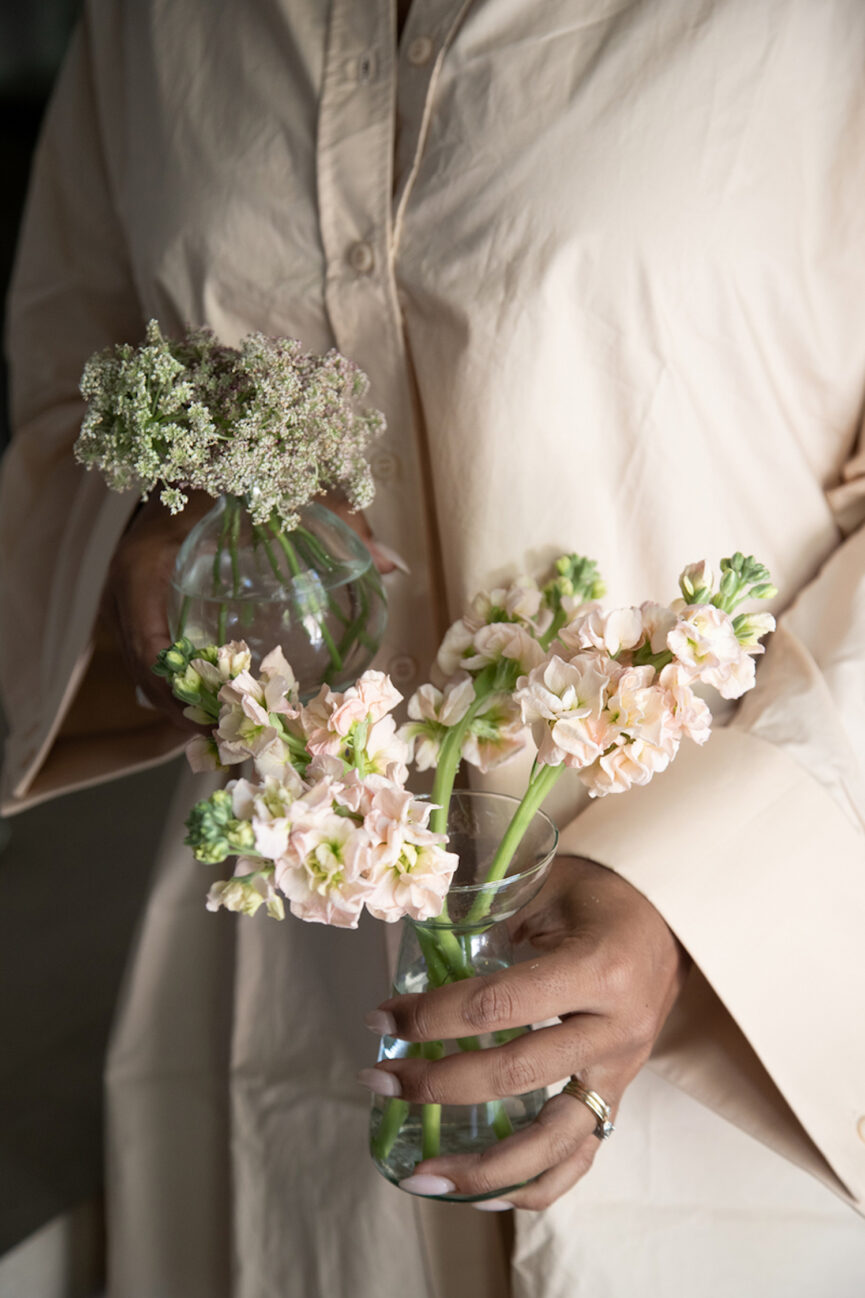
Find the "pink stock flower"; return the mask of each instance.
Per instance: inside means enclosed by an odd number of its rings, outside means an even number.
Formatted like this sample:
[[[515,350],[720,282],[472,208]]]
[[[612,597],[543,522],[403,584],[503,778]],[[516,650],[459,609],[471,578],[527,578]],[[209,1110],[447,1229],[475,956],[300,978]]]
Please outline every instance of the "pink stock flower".
[[[412,761],[419,772],[436,766],[442,741],[448,729],[462,720],[475,698],[474,683],[468,675],[461,672],[441,690],[430,684],[423,684],[408,701],[409,722],[402,726],[398,733],[407,746],[407,761]]]
[[[611,660],[594,651],[576,655],[569,663],[554,654],[518,682],[514,697],[521,709],[523,721],[531,726],[538,749],[538,763],[548,765],[566,764],[579,767],[593,760],[608,743],[609,724],[601,718],[611,684],[620,670]]]
[[[624,792],[634,786],[647,784],[655,773],[666,769],[675,754],[675,746],[672,752],[656,747],[647,741],[638,738],[632,742],[618,745],[587,767],[579,771],[579,778],[587,788],[591,798]]]
[[[218,647],[216,665],[199,658],[193,659],[191,664],[208,686],[216,690],[243,671],[249,672],[251,664],[251,652],[244,641],[233,641]]]
[[[676,625],[677,615],[669,606],[661,605],[651,601],[646,601],[640,607],[645,639],[647,640],[653,653],[662,653],[667,647],[667,638],[670,631]]]
[[[481,627],[473,637],[474,653],[463,657],[461,664],[466,670],[478,670],[503,658],[514,661],[522,673],[526,674],[545,660],[545,653],[538,642],[528,630],[520,624],[511,622],[498,622]]]
[[[523,575],[505,587],[499,587],[475,596],[463,619],[468,628],[475,631],[488,624],[505,620],[534,624],[542,610],[543,594],[532,578]]]
[[[749,651],[738,642],[730,615],[712,605],[684,605],[680,610],[679,620],[667,636],[668,647],[693,680],[697,680],[716,688],[723,698],[732,699],[738,698],[754,685],[755,677],[755,665],[751,654],[763,651],[761,645],[754,645]]]
[[[216,741],[210,736],[196,735],[186,743],[185,753],[188,763],[192,771],[196,773],[203,773],[221,769],[222,764],[219,757],[219,751]]]
[[[378,671],[368,671],[361,676],[356,684],[343,693],[334,693],[327,684],[322,686],[318,695],[301,710],[301,722],[307,738],[307,748],[315,755],[342,755],[355,727],[365,724],[370,727],[370,734],[389,719],[388,715],[403,697],[393,686],[388,676]],[[405,759],[404,744],[390,759],[400,761]],[[389,729],[385,726],[378,733],[380,746]]]
[[[668,705],[677,731],[682,737],[690,739],[700,745],[704,744],[710,737],[712,714],[707,704],[695,694],[691,687],[688,671],[677,661],[666,666],[659,675],[659,686],[667,692],[669,701]]]
[[[464,658],[472,656],[474,644],[474,632],[462,618],[449,627],[438,651],[436,661],[437,667],[444,677],[448,678],[464,668]]]
[[[274,860],[282,855],[287,847],[291,812],[295,803],[306,792],[306,787],[297,772],[291,767],[286,767],[282,773],[282,779],[267,775],[263,784],[252,785],[247,779],[240,779],[230,784],[234,814],[239,819],[249,821],[252,825],[256,849],[265,859]]]
[[[668,695],[655,684],[655,671],[651,666],[625,668],[617,678],[614,689],[607,702],[605,714],[618,733],[633,739],[638,738],[664,750],[677,740],[677,730]]]
[[[574,652],[593,649],[599,650],[613,656],[624,650],[632,649],[644,639],[643,615],[640,609],[632,607],[605,611],[599,603],[593,603],[583,607],[569,623],[559,633],[559,639],[564,646]]]
[[[444,851],[444,835],[437,834],[426,828],[433,805],[415,798],[406,790],[383,785],[375,790],[363,824],[372,844],[370,877],[376,887],[366,903],[373,917],[392,922],[406,915],[420,921],[438,915],[458,861],[457,855]]]
[[[263,691],[263,704],[269,713],[277,713],[291,719],[299,718],[299,704],[298,685],[292,668],[285,658],[281,647],[278,646],[263,659],[261,666],[261,676]]]
[[[309,807],[306,818],[300,813],[289,835],[286,851],[275,863],[275,883],[289,901],[291,913],[307,921],[323,923],[339,927],[355,928],[365,900],[374,888],[366,875],[370,862],[370,843],[368,833],[351,818],[335,814],[329,801],[314,809]],[[294,806],[297,813],[300,802]]]
[[[271,721],[264,703],[264,688],[247,672],[241,672],[235,679],[221,687],[218,697],[222,705],[219,723],[215,733],[220,760],[224,765],[238,764],[252,757],[260,774],[278,774],[289,761],[288,748]]]
[[[273,919],[284,920],[284,903],[274,886],[272,867],[261,870],[256,859],[239,857],[235,874],[231,879],[215,882],[208,892],[206,904],[208,910],[213,911],[223,908],[250,916],[255,914],[263,903],[266,907],[267,913]]]
[[[531,732],[523,722],[520,709],[511,694],[503,692],[488,696],[471,724],[462,744],[461,753],[463,759],[484,773],[506,762],[523,750],[527,745]]]

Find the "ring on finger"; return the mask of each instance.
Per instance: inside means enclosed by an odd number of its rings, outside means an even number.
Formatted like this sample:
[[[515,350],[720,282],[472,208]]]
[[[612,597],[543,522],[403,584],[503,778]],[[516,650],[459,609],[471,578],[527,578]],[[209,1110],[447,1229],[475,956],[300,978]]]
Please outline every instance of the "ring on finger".
[[[596,1125],[593,1133],[599,1141],[607,1140],[613,1133],[615,1129],[610,1119],[610,1105],[596,1092],[585,1087],[577,1076],[573,1075],[563,1089],[562,1094],[568,1094],[582,1103],[592,1112],[596,1119]]]

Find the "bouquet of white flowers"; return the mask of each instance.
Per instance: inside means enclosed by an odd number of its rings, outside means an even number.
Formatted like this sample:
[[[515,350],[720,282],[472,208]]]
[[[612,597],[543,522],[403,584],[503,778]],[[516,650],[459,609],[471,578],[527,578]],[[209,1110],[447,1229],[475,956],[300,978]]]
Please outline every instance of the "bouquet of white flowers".
[[[365,450],[385,426],[381,413],[362,404],[370,384],[355,364],[334,350],[323,356],[307,353],[298,341],[252,333],[236,348],[222,345],[209,329],[190,330],[182,339],[167,339],[153,319],[141,346],[117,345],[89,358],[80,386],[88,407],[74,451],[80,464],[100,470],[112,491],[136,490],[145,500],[155,489],[172,514],[184,509],[190,491],[204,492],[218,503],[193,530],[177,557],[168,611],[172,634],[202,644],[242,634],[259,656],[276,639],[288,644],[305,697],[322,683],[347,684],[371,661],[384,632],[386,600],[371,557],[355,533],[314,498],[335,491],[355,510],[369,505],[375,492]]]

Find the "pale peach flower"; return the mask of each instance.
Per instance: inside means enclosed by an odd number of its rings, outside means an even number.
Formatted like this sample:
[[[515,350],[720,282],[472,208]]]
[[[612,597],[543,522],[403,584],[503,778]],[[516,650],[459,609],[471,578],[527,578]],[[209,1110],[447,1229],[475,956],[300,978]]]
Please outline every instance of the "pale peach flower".
[[[464,667],[464,658],[472,656],[474,644],[474,632],[463,619],[459,619],[447,631],[437,654],[436,665],[445,678],[450,678]]]
[[[238,861],[235,876],[228,880],[218,881],[212,885],[207,895],[206,905],[208,910],[213,911],[223,908],[250,916],[255,914],[264,902],[268,916],[280,920],[284,919],[284,904],[282,898],[275,890],[272,867],[265,870],[256,869],[257,863],[254,859],[240,857]]]
[[[299,693],[297,681],[292,668],[285,658],[281,647],[277,646],[263,659],[261,666],[261,676],[263,692],[263,704],[268,712],[280,714],[292,720],[299,716]]]
[[[523,721],[531,725],[540,764],[581,766],[593,760],[608,745],[609,725],[602,717],[608,693],[619,671],[615,663],[601,654],[587,652],[576,656],[567,663],[555,653],[519,681],[513,697],[520,707]]]
[[[484,773],[510,760],[526,747],[530,734],[529,728],[524,724],[519,706],[511,694],[502,692],[489,695],[471,724],[462,744],[461,753],[463,759]]]
[[[387,715],[369,728],[363,750],[363,762],[367,772],[386,776],[389,770],[396,772],[395,783],[404,784],[408,777],[407,763],[410,758],[407,743],[397,731],[393,716]]]
[[[504,620],[517,621],[534,624],[542,608],[543,596],[542,592],[530,577],[524,576],[518,578],[507,586],[499,587],[475,596],[468,611],[464,615],[464,621],[471,630],[477,630],[486,625]]]
[[[347,736],[353,726],[365,722],[374,723],[382,719],[402,700],[402,696],[395,688],[387,675],[379,671],[370,670],[364,673],[355,684],[341,694],[329,693],[326,701],[331,710],[327,728],[342,736]]]
[[[368,671],[361,676],[356,684],[342,693],[333,692],[326,684],[322,686],[317,696],[301,709],[301,723],[307,739],[307,747],[313,755],[344,756],[347,743],[359,725],[368,725],[371,733],[384,724],[391,710],[401,701],[402,697],[385,674],[377,671]],[[405,749],[403,744],[390,760],[405,761]],[[389,732],[386,727],[378,730],[378,748],[382,743],[382,737]]]
[[[644,637],[648,642],[653,653],[662,653],[667,647],[667,636],[677,622],[677,616],[669,606],[661,605],[651,601],[646,601],[640,607],[640,612],[643,624]]]
[[[615,681],[615,686],[607,701],[604,715],[618,732],[631,738],[638,738],[665,750],[677,741],[677,730],[669,699],[665,691],[655,685],[655,670],[650,666],[625,668]]]
[[[579,778],[587,788],[591,797],[605,796],[609,794],[625,792],[632,787],[647,784],[653,776],[667,767],[675,754],[655,746],[644,740],[637,739],[632,742],[618,745],[587,767],[579,771]]]
[[[185,752],[187,760],[192,771],[196,773],[210,772],[220,769],[222,765],[219,758],[219,750],[216,742],[211,736],[196,735],[186,745]]]
[[[413,797],[407,790],[381,784],[373,793],[369,809],[364,819],[364,828],[371,842],[371,861],[370,878],[376,887],[366,903],[373,917],[392,922],[406,915],[419,921],[438,915],[457,864],[457,856],[444,850],[445,837],[426,828],[433,805]]]
[[[232,641],[217,648],[217,663],[213,664],[200,658],[193,659],[191,664],[209,687],[216,690],[243,671],[249,672],[251,664],[251,653],[245,641]]]
[[[760,637],[764,636],[775,630],[776,624],[774,616],[769,613],[750,613],[737,617],[736,622],[736,635],[740,643],[752,654],[759,654],[765,651],[765,647],[758,643]]]
[[[688,673],[681,663],[675,661],[663,668],[659,676],[659,684],[668,694],[669,706],[676,728],[682,737],[688,738],[701,745],[705,743],[710,736],[712,715],[708,705],[696,695],[691,687]]]
[[[265,858],[274,860],[286,851],[292,809],[297,800],[306,792],[306,787],[296,771],[288,765],[282,773],[282,778],[267,776],[261,784],[253,784],[245,779],[234,781],[228,786],[231,791],[234,814],[237,818],[251,823],[257,851]]]
[[[705,560],[687,565],[680,574],[678,583],[683,595],[691,602],[695,596],[704,598],[711,595],[715,582],[715,574],[711,568]]]
[[[271,722],[267,711],[263,704],[263,688],[247,673],[241,673],[235,680],[223,686],[218,695],[221,705],[219,724],[214,733],[222,765],[238,764],[252,757],[260,774],[278,774],[289,761],[288,747]]]
[[[686,669],[692,680],[699,680],[714,687],[726,699],[738,698],[754,685],[755,667],[751,653],[762,651],[762,646],[755,645],[750,653],[738,642],[731,617],[714,605],[686,605],[681,611],[678,622],[667,636],[667,644],[674,656]]]
[[[624,650],[632,649],[644,639],[643,615],[640,609],[632,607],[605,611],[599,603],[593,603],[584,606],[576,615],[559,633],[559,639],[564,646],[572,651],[596,649],[613,656]]]
[[[442,741],[448,729],[462,720],[475,698],[474,683],[467,674],[461,672],[441,690],[430,684],[423,684],[408,701],[409,722],[400,727],[398,734],[406,742],[408,754],[406,760],[412,762],[419,772],[436,766]]]
[[[366,898],[374,887],[365,875],[370,863],[370,843],[368,833],[350,817],[340,816],[324,805],[305,817],[298,810],[304,799],[294,806],[299,819],[293,823],[285,853],[275,861],[275,877],[278,888],[289,899],[291,913],[305,920],[355,929]]]
[[[480,628],[474,635],[474,653],[463,657],[461,665],[468,671],[483,669],[487,664],[504,658],[515,662],[522,674],[526,674],[545,660],[545,652],[531,633],[522,624],[510,622],[496,622]]]

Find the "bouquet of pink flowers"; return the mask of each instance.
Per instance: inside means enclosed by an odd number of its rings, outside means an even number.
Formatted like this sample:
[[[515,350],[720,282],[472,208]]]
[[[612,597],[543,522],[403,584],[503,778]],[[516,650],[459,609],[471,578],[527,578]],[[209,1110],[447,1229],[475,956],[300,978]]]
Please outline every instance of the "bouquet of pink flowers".
[[[243,642],[201,649],[182,639],[162,653],[155,670],[169,678],[189,717],[213,730],[191,741],[188,754],[194,770],[214,770],[250,762],[252,770],[197,804],[187,822],[188,842],[199,861],[215,864],[236,856],[234,874],[211,887],[206,904],[252,915],[263,905],[269,915],[282,920],[286,905],[299,918],[353,929],[364,909],[386,922],[407,918],[395,989],[418,991],[492,971],[510,962],[500,924],[540,886],[555,849],[556,831],[538,809],[565,768],[572,768],[594,798],[645,784],[670,764],[685,738],[702,745],[710,736],[711,713],[697,690],[708,685],[732,700],[752,686],[761,637],[775,627],[771,615],[736,611],[744,600],[776,594],[764,566],[738,553],[721,563],[718,583],[703,562],[683,570],[676,601],[604,611],[598,600],[604,591],[593,561],[565,555],[543,586],[526,577],[478,596],[446,635],[436,658],[436,683],[423,684],[408,702],[408,721],[398,728],[392,714],[401,697],[385,674],[369,669],[342,693],[325,684],[308,703],[301,702],[294,673],[279,647],[266,655],[256,676]],[[396,1184],[443,1148],[479,1150],[532,1122],[544,1101],[539,1091],[442,1114],[442,1106],[374,1096],[370,1149],[380,1171]],[[523,799],[491,798],[506,811],[490,833],[491,809],[465,830],[466,802],[483,795],[453,794],[456,773],[463,760],[485,772],[532,744],[536,753]],[[383,1037],[380,1059],[420,1052],[429,1058],[503,1043],[501,1035],[416,1044]],[[417,798],[406,788],[409,763],[436,771],[430,800]],[[448,828],[464,855],[448,849]],[[509,1029],[508,1039],[529,1029]]]
[[[214,729],[189,743],[188,758],[197,771],[251,762],[254,776],[236,779],[195,807],[188,821],[188,843],[199,860],[214,864],[236,855],[234,875],[211,886],[207,905],[253,914],[264,903],[269,916],[284,918],[284,901],[299,918],[353,928],[365,906],[375,918],[426,920],[441,914],[457,860],[446,848],[447,812],[456,774],[463,760],[485,772],[533,743],[536,750],[530,781],[489,871],[489,882],[504,877],[524,829],[566,767],[574,769],[594,798],[646,783],[670,764],[684,738],[702,745],[710,735],[711,712],[694,687],[711,686],[727,699],[737,698],[753,685],[760,638],[775,627],[772,615],[736,612],[742,601],[776,594],[764,565],[739,553],[721,562],[718,584],[704,561],[683,570],[675,602],[605,610],[597,600],[604,590],[593,561],[565,555],[543,586],[526,577],[478,596],[446,635],[437,655],[437,684],[423,684],[408,702],[408,721],[398,729],[391,713],[402,697],[383,673],[369,670],[341,694],[324,685],[312,701],[301,704],[292,668],[277,647],[265,658],[256,677],[243,642],[201,649],[182,639],[162,653],[155,670],[169,679],[189,718]],[[422,801],[405,788],[411,759],[419,769],[436,768],[432,797]],[[465,976],[464,963],[451,945],[450,974]]]

